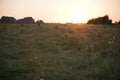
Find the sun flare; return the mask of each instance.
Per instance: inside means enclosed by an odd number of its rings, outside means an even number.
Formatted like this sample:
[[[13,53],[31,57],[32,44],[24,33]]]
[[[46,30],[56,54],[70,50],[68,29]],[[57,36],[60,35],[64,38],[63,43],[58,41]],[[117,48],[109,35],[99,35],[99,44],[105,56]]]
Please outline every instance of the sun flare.
[[[72,14],[74,22],[80,22],[80,21],[82,17],[82,15],[80,11],[77,11],[73,12],[73,16]]]
[[[73,20],[73,22],[78,23],[82,21],[83,19],[84,21],[84,15],[82,11],[82,10],[76,8],[76,9],[73,10],[71,15]]]

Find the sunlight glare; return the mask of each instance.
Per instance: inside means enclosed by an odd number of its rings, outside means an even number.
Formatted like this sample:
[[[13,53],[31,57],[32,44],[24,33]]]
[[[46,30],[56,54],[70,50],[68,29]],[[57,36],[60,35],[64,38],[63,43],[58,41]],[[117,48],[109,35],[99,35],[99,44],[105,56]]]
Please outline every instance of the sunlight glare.
[[[78,23],[82,22],[83,19],[84,21],[84,15],[82,11],[83,10],[81,10],[77,8],[75,8],[72,12],[72,14],[71,15],[74,23]]]

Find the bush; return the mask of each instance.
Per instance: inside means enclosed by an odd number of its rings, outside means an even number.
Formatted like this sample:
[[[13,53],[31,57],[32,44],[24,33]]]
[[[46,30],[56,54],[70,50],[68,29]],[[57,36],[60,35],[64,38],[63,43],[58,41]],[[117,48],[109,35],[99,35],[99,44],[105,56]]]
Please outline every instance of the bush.
[[[31,17],[26,17],[22,19],[19,19],[15,22],[18,23],[32,23],[30,24],[35,23],[34,19]]]
[[[15,23],[16,21],[16,19],[14,17],[2,16],[0,20],[1,23]]]
[[[112,24],[112,20],[110,20],[108,15],[104,15],[106,16],[96,18],[94,19],[95,18],[88,20],[87,24]]]

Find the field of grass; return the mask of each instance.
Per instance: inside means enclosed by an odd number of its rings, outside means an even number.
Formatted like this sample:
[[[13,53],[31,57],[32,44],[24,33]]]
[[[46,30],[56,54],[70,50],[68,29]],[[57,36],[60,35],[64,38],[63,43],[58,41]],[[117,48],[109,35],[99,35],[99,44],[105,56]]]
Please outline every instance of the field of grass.
[[[18,25],[20,24],[0,24],[0,80],[120,80],[120,26],[110,25],[98,25],[76,24],[43,24],[39,26],[35,24],[26,24],[23,26]]]

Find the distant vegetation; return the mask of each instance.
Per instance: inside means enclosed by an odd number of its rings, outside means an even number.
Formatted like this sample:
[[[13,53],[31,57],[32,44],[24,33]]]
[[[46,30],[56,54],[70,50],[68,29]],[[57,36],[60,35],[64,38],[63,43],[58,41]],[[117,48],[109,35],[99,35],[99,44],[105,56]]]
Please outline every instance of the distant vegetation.
[[[37,20],[35,23],[35,20],[31,17],[25,17],[21,19],[17,19],[17,20],[13,17],[6,16],[2,16],[0,20],[0,23],[16,23],[23,24],[27,24],[40,23],[44,23],[44,21],[42,20]]]
[[[95,18],[88,20],[87,24],[112,24],[112,20],[108,18],[110,17],[107,15],[106,15],[102,17]]]
[[[120,25],[120,21],[117,22],[116,20],[115,23],[112,23],[112,19],[111,18],[110,20],[108,15],[106,15],[101,17],[95,18],[88,20],[87,24],[104,24],[102,25],[106,24],[111,25],[112,24],[116,25]]]
[[[0,23],[15,23],[16,21],[17,20],[13,17],[11,17],[3,16],[2,18],[1,16]]]
[[[42,20],[37,20],[36,22],[39,26],[43,23],[45,22]]]
[[[120,21],[117,22],[117,21],[113,24],[117,25],[116,24],[120,25]]]
[[[26,24],[30,24],[37,23],[39,25],[42,23],[46,23],[42,20],[37,20],[35,23],[35,19],[34,19],[31,17],[25,17],[21,19],[16,19],[13,17],[6,16],[2,16],[0,20],[0,23],[13,23]],[[110,20],[108,15],[105,15],[105,16],[94,18],[87,21],[87,24],[104,24],[102,25],[106,24],[110,24],[109,25],[113,24],[116,25],[120,25],[120,21],[115,21],[115,23],[112,23],[112,19],[111,18]],[[67,22],[67,24],[68,24],[68,23]],[[70,24],[70,23],[69,22],[69,24]]]
[[[28,23],[32,24],[35,23],[34,19],[31,17],[24,17],[26,18],[16,20],[16,23]]]

